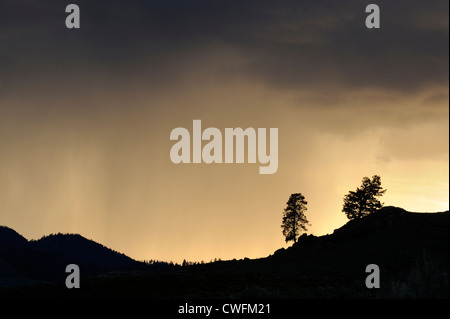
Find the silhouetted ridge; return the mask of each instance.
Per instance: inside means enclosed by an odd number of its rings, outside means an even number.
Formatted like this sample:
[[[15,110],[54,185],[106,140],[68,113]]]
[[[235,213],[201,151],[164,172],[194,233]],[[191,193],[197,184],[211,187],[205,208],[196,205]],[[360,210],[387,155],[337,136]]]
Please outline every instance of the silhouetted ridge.
[[[415,213],[411,213],[401,208],[389,206],[381,209],[363,218],[350,220],[346,224],[339,228],[334,230],[331,235],[317,236],[310,234],[303,233],[292,247],[296,249],[302,247],[303,248],[318,244],[322,246],[334,242],[338,242],[344,240],[350,240],[353,238],[359,238],[370,237],[375,233],[379,233],[398,225],[403,220],[410,218]],[[282,253],[286,249],[281,249],[275,252],[277,254]]]
[[[64,266],[75,261],[81,267],[83,288],[76,292],[82,297],[129,298],[232,298],[328,298],[401,298],[406,294],[414,298],[448,298],[449,240],[449,213],[412,213],[396,207],[386,207],[363,218],[349,221],[332,234],[321,236],[302,234],[294,245],[287,249],[280,249],[267,258],[220,261],[204,264],[191,265],[187,262],[178,267],[168,264],[152,261],[128,271],[113,272],[86,280],[89,268],[80,263],[97,262],[111,257],[121,259],[121,255],[79,235],[51,235],[29,244],[34,249],[10,250],[10,255],[0,253],[0,269],[9,272],[9,278],[14,278],[14,272],[21,266],[33,265],[26,272],[28,276],[35,270],[33,278],[41,278],[45,275],[54,279],[55,285],[35,285],[30,287],[0,288],[0,297],[40,297],[50,295],[60,298],[73,298],[73,291],[65,288],[63,283],[65,278]],[[365,282],[367,275],[365,271],[368,264],[377,264],[381,271],[381,289],[367,289]],[[2,260],[3,256],[21,256],[20,262],[11,267]]]
[[[348,237],[369,236],[375,232],[379,232],[384,229],[386,229],[398,224],[404,218],[413,214],[401,208],[391,206],[387,206],[371,214],[360,219],[355,219],[348,221],[343,227],[334,230],[333,235],[336,238],[342,239]]]
[[[329,235],[317,236],[303,234],[295,244],[286,249],[279,249],[274,253],[273,258],[301,259],[306,264],[310,265],[314,264],[319,265],[323,263],[323,259],[332,261],[335,268],[343,267],[343,272],[357,266],[360,268],[376,261],[379,265],[389,269],[392,273],[403,272],[425,254],[427,259],[431,260],[439,265],[448,265],[448,258],[449,240],[448,236],[449,226],[449,212],[433,213],[412,213],[396,207],[386,207],[374,213],[360,219],[350,220],[346,224]]]
[[[28,242],[26,238],[25,238],[19,234],[14,230],[5,226],[0,226],[0,247],[11,246],[25,246]]]
[[[77,234],[57,234],[45,236],[38,240],[29,241],[12,229],[0,225],[0,286],[10,286],[41,281],[62,281],[67,275],[64,270],[68,264],[77,264],[83,272],[85,278],[110,271],[130,269],[134,267],[140,267],[142,263],[138,262],[127,256],[112,250],[102,245]]]
[[[78,234],[58,234],[45,236],[36,241],[30,241],[30,245],[33,249],[60,254],[73,263],[93,267],[97,269],[110,269],[131,267],[137,263],[136,261],[125,255],[112,250],[98,243],[88,239]]]

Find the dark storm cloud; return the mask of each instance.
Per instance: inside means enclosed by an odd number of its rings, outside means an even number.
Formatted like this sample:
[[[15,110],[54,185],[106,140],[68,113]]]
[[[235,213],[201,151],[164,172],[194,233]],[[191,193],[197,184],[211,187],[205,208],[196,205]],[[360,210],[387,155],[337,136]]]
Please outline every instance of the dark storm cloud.
[[[64,28],[65,4],[55,0],[22,0],[0,4],[0,38],[2,49],[0,53],[0,88],[16,82],[22,83],[26,78],[36,81],[65,72],[71,76],[88,73],[93,70],[113,76],[129,73],[146,72],[149,79],[159,79],[162,74],[182,72],[182,66],[193,61],[185,58],[188,54],[205,57],[213,51],[231,48],[242,57],[241,61],[228,70],[233,74],[264,82],[272,86],[293,89],[331,89],[364,88],[408,92],[433,86],[448,85],[448,1],[439,0],[425,1],[376,1],[381,9],[381,30],[368,30],[365,26],[365,7],[368,1],[336,1],[328,0],[316,1],[262,0],[228,1],[143,0],[77,1],[81,9],[81,30],[68,30]],[[216,65],[216,72],[223,70],[223,65]]]

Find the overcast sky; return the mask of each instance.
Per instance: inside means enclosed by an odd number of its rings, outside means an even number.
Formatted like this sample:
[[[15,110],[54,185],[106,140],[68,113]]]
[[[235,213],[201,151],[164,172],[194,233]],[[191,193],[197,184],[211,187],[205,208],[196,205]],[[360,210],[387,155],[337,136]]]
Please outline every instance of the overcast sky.
[[[65,4],[55,0],[0,1],[0,224],[13,228],[29,239],[57,232],[78,233],[137,259],[202,260],[266,256],[285,244],[280,227],[283,210],[291,193],[302,192],[308,202],[307,216],[312,225],[309,232],[318,235],[329,233],[346,222],[345,214],[341,212],[344,195],[359,186],[363,177],[379,174],[386,191],[383,202],[413,211],[439,211],[448,209],[449,178],[448,1],[376,1],[381,10],[381,29],[366,29],[365,24],[367,1],[248,1],[146,1],[142,0],[76,1],[81,11],[81,29],[65,28]],[[279,168],[275,175],[258,175],[258,164],[174,165],[168,154],[174,142],[169,139],[171,130],[177,127],[192,129],[193,119],[201,119],[203,127],[279,128]]]

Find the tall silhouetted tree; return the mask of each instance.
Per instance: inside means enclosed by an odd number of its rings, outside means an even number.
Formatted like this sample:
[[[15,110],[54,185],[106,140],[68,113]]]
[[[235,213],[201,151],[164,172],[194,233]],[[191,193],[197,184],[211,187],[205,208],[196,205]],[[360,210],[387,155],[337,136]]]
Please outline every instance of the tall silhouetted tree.
[[[349,219],[358,219],[366,216],[372,213],[381,208],[382,208],[383,204],[377,198],[383,195],[386,191],[381,186],[381,181],[380,176],[374,175],[371,179],[367,177],[363,178],[361,187],[359,187],[354,191],[350,191],[349,194],[344,197],[344,203],[342,211],[346,214]]]
[[[304,197],[301,193],[297,193],[291,195],[287,203],[287,207],[284,209],[282,223],[283,234],[285,237],[286,244],[288,241],[292,241],[296,242],[301,232],[307,230],[306,225],[310,225],[304,213],[307,209],[307,202]]]

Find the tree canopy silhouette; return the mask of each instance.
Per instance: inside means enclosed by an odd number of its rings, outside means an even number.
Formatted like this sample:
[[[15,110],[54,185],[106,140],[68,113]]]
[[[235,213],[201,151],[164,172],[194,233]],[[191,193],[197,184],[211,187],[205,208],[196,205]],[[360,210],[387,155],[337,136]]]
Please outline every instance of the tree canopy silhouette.
[[[283,234],[285,238],[286,243],[292,241],[296,242],[301,232],[307,230],[306,225],[310,225],[304,213],[307,209],[307,202],[304,196],[300,193],[296,193],[291,195],[287,203],[287,207],[284,209],[282,223]]]
[[[349,219],[358,219],[366,216],[378,210],[383,207],[383,203],[380,202],[377,198],[383,195],[387,191],[381,187],[381,180],[380,176],[374,175],[371,179],[367,177],[363,178],[361,187],[359,187],[354,191],[350,191],[344,198],[344,203],[342,211],[346,214]]]

